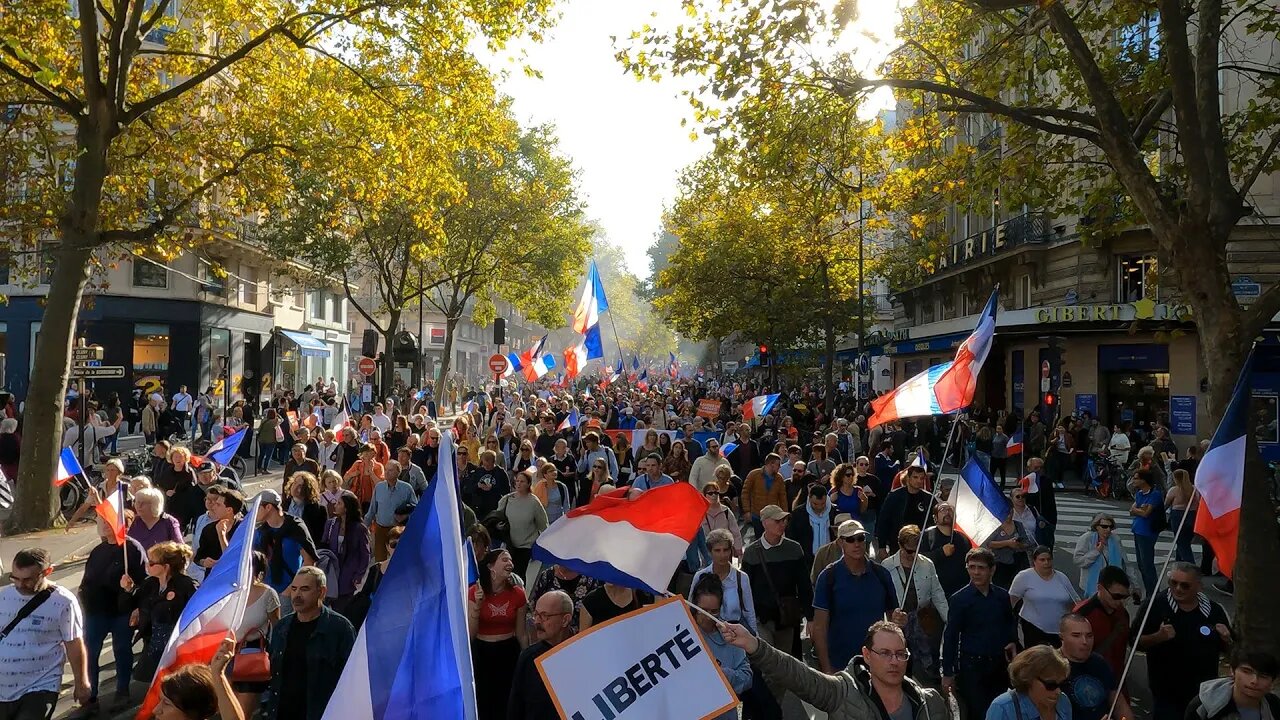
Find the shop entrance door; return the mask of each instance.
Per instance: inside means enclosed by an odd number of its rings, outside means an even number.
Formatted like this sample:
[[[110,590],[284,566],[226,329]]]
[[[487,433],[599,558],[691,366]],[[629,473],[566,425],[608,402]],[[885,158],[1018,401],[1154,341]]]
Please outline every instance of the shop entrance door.
[[[1105,374],[1105,386],[1107,394],[1108,422],[1112,424],[1130,422],[1133,427],[1149,434],[1156,421],[1168,422],[1169,408],[1169,374],[1161,372],[1113,372]]]

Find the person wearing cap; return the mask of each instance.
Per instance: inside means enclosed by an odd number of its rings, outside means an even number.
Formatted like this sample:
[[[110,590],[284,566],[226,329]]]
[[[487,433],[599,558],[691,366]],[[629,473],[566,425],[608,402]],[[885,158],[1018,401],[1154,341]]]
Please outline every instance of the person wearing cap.
[[[818,550],[834,538],[834,527],[831,521],[831,513],[832,507],[825,488],[815,484],[810,487],[789,518],[786,535],[800,544],[804,553],[806,567],[812,567]]]
[[[750,580],[758,622],[758,631],[762,639],[786,653],[799,657],[800,648],[799,642],[801,619],[812,619],[813,587],[810,582],[803,548],[795,541],[784,536],[789,514],[775,503],[761,508],[758,514],[764,531],[744,550],[741,567]],[[776,486],[782,486],[782,480],[778,476]]]
[[[255,521],[257,525],[254,540],[254,547],[265,554],[270,560],[264,581],[279,593],[283,593],[288,588],[299,568],[316,564],[318,555],[314,542],[305,524],[299,518],[283,513],[281,495],[273,489],[265,489],[260,494],[261,501]]]
[[[814,586],[814,617],[810,628],[821,671],[831,674],[846,666],[857,651],[869,627],[879,620],[890,618],[901,625],[906,623],[908,617],[900,610],[891,575],[888,571],[871,560],[868,548],[870,537],[860,522],[850,519],[838,527],[837,536],[841,546],[841,558],[820,572]]]

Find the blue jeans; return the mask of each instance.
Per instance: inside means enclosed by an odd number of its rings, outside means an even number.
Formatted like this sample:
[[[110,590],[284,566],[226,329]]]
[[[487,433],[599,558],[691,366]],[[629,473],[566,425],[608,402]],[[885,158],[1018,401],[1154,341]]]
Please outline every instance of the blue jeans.
[[[1194,533],[1195,516],[1193,512],[1186,519],[1182,532],[1175,535],[1175,560],[1179,562],[1195,562],[1191,544]],[[1179,526],[1183,521],[1183,516],[1187,511],[1180,508],[1171,510],[1169,520],[1170,527],[1176,532]]]
[[[1142,535],[1134,534],[1134,538],[1136,547],[1137,561],[1145,590],[1144,596],[1150,598],[1157,582],[1155,563],[1155,548],[1158,536],[1154,535]]]
[[[92,697],[97,698],[99,694],[100,658],[106,638],[110,634],[113,644],[113,654],[115,665],[116,695],[127,695],[133,670],[132,630],[129,625],[129,613],[114,616],[102,614],[86,613],[84,619],[85,641],[88,658],[89,679]]]
[[[276,448],[276,443],[260,443],[257,464],[257,469],[261,472],[265,472],[269,471],[269,467]]]

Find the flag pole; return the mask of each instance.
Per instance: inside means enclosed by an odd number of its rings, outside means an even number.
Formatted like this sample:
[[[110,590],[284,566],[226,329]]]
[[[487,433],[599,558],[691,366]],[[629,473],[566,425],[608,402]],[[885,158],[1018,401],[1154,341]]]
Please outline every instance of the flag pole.
[[[927,523],[942,485],[942,473],[954,439],[957,434],[957,430],[962,422],[967,420],[967,410],[958,413],[949,432],[948,440],[944,452],[943,457],[938,466],[937,478],[927,504],[925,512],[925,522]],[[911,583],[916,567],[921,564],[917,555],[917,560],[912,565],[903,587],[904,599],[911,586]],[[923,538],[923,527],[921,537]]]
[[[1116,687],[1122,691],[1138,647],[1142,631],[1150,616],[1154,603],[1154,596],[1159,591],[1159,587],[1177,550],[1177,539],[1181,534],[1187,520],[1193,513],[1185,511],[1174,535],[1174,545],[1170,549],[1161,567],[1150,597],[1145,598],[1145,607],[1141,621],[1136,625],[1138,629],[1138,637],[1134,638],[1126,659],[1122,672],[1117,681]],[[1198,489],[1193,486],[1193,491],[1188,502],[1187,509],[1191,508],[1199,494]],[[1114,712],[1121,694],[1118,691],[1108,711],[1108,715]],[[1153,506],[1153,512],[1158,512]]]

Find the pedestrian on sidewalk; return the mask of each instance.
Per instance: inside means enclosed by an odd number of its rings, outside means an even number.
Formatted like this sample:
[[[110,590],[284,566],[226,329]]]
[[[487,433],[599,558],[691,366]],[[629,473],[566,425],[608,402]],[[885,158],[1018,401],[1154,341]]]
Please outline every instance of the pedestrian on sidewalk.
[[[85,641],[88,660],[88,677],[91,690],[90,700],[72,718],[90,718],[99,712],[100,657],[107,637],[111,636],[115,671],[115,694],[109,709],[113,715],[130,707],[129,687],[133,664],[131,615],[132,602],[129,594],[122,589],[122,579],[127,573],[136,585],[146,580],[146,556],[141,544],[134,539],[126,537],[124,545],[118,543],[113,529],[100,516],[97,520],[97,530],[101,542],[90,552],[78,591],[85,617]]]

